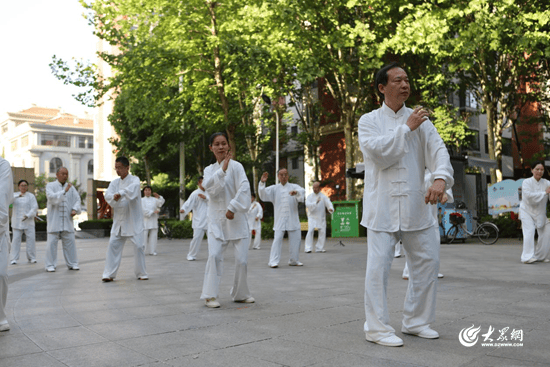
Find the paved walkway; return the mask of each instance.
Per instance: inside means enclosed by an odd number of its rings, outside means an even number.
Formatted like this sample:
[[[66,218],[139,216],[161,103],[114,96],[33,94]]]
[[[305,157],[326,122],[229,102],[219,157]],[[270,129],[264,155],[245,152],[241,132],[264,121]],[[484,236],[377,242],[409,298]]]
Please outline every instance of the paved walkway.
[[[441,271],[446,277],[439,282],[437,318],[433,328],[441,334],[441,339],[429,340],[400,334],[402,308],[407,282],[401,279],[405,258],[394,259],[389,284],[389,304],[391,323],[406,345],[400,348],[383,347],[365,341],[363,330],[364,315],[363,296],[366,254],[366,239],[342,239],[344,246],[337,245],[338,239],[328,239],[326,254],[299,254],[304,267],[283,266],[274,270],[267,266],[271,241],[263,241],[261,250],[250,251],[248,281],[257,304],[245,305],[231,302],[229,294],[233,276],[233,252],[230,247],[226,254],[226,270],[221,284],[220,309],[208,309],[200,299],[207,249],[205,240],[197,262],[185,261],[189,240],[159,240],[158,257],[147,257],[148,281],[136,281],[133,272],[133,250],[128,241],[117,280],[111,283],[101,283],[107,239],[77,240],[81,271],[68,271],[60,251],[60,265],[55,273],[46,273],[43,267],[45,242],[37,242],[39,264],[9,265],[10,285],[7,306],[8,317],[12,330],[0,334],[0,367],[42,366],[46,367],[75,366],[212,366],[267,367],[274,366],[546,366],[550,365],[550,263],[523,265],[519,260],[522,245],[516,240],[500,240],[496,245],[486,246],[472,240],[463,245],[441,245]],[[521,330],[523,346],[488,347],[481,344],[490,327],[494,330],[490,337],[496,342],[502,331],[508,341]],[[476,345],[464,347],[458,340],[460,331],[471,326],[481,327]],[[285,241],[282,258],[288,257],[288,245]]]

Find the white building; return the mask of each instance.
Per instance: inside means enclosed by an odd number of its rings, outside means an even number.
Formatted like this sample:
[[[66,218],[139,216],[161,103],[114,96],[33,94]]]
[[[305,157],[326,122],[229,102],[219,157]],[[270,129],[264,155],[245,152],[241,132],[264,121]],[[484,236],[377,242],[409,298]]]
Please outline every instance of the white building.
[[[80,117],[67,113],[59,108],[42,108],[34,105],[30,108],[19,112],[7,112],[7,118],[0,122],[0,142],[2,149],[1,154],[15,167],[33,168],[36,175],[44,174],[48,177],[54,177],[58,168],[64,165],[69,171],[69,180],[76,180],[81,185],[81,190],[85,191],[88,179],[93,177],[94,168],[93,153],[94,144],[93,135],[93,117],[87,115]]]

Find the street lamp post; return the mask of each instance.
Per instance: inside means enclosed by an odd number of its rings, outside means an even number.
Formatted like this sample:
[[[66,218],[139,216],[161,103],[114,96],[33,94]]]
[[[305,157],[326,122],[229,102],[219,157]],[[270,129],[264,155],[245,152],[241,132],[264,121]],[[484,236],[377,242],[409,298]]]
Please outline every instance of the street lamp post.
[[[277,108],[273,108],[274,113],[275,111],[276,119],[276,153],[275,174],[275,184],[278,184],[278,177],[277,173],[279,169],[279,116]],[[270,109],[273,107],[271,103],[271,99],[266,95],[262,93],[262,98],[266,104],[270,105]]]

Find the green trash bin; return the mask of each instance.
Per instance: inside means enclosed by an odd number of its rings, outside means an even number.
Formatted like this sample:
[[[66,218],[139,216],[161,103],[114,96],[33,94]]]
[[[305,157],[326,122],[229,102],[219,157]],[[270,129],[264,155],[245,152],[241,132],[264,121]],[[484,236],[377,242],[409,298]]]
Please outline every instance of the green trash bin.
[[[332,237],[359,237],[360,221],[360,213],[359,215],[361,200],[354,200],[352,201],[337,201],[333,202],[334,210],[331,221],[331,233]]]

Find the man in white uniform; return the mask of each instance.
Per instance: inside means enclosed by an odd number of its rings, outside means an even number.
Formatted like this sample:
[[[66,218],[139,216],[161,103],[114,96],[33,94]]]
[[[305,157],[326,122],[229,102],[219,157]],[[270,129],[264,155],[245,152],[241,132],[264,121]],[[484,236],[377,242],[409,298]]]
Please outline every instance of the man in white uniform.
[[[199,251],[205,234],[208,229],[207,212],[207,207],[209,199],[207,194],[202,185],[203,180],[203,176],[200,176],[198,180],[198,189],[195,190],[181,207],[180,212],[186,215],[193,211],[192,225],[193,231],[193,238],[190,244],[190,248],[187,257],[188,261],[195,261]]]
[[[35,218],[37,213],[38,207],[37,201],[34,195],[28,191],[28,182],[25,180],[20,180],[18,186],[20,191],[15,193],[12,212],[12,223],[13,239],[12,244],[11,265],[16,264],[19,259],[22,236],[25,232],[26,240],[26,252],[27,260],[31,263],[36,263],[35,236]]]
[[[134,176],[129,173],[130,166],[127,157],[118,157],[115,161],[115,169],[119,178],[112,181],[109,185],[105,195],[105,199],[112,208],[113,212],[113,222],[108,249],[107,250],[105,267],[102,279],[103,282],[110,282],[114,280],[121,262],[122,254],[126,240],[130,240],[134,245],[134,269],[136,277],[140,280],[145,280],[149,279],[146,271],[145,259],[144,226],[144,221],[140,198],[140,181],[138,177]]]
[[[256,200],[256,196],[252,192],[251,197],[251,204],[250,208],[248,212],[248,219],[249,229],[251,232],[249,248],[251,244],[253,244],[253,249],[260,249],[261,237],[261,220],[263,217],[263,210],[261,205]],[[252,231],[254,234],[254,241],[252,242]]]
[[[9,224],[9,207],[13,200],[13,182],[12,171],[9,162],[0,156],[0,332],[11,330],[5,312],[8,290],[8,266],[10,247]]]
[[[308,196],[306,200],[306,207],[308,211],[308,232],[305,241],[305,253],[311,253],[313,246],[314,229],[318,229],[318,239],[315,247],[317,252],[323,253],[327,251],[324,248],[326,240],[326,211],[328,210],[331,215],[334,211],[334,208],[329,198],[320,191],[320,182],[313,182],[313,193]]]
[[[78,193],[72,184],[68,181],[68,170],[64,167],[60,167],[56,174],[57,180],[46,185],[47,207],[47,244],[45,260],[45,267],[48,272],[55,272],[57,264],[57,248],[58,240],[62,239],[63,252],[65,260],[69,270],[79,270],[73,222],[73,217],[81,212],[81,199]]]
[[[146,244],[146,248],[145,252],[156,257],[157,253],[156,250],[158,235],[158,221],[160,209],[166,200],[157,193],[153,193],[151,186],[146,186],[143,190],[144,196],[141,200],[144,218],[144,239]]]
[[[303,266],[303,263],[299,262],[299,252],[301,241],[301,229],[298,211],[298,202],[304,202],[305,190],[298,185],[294,184],[288,182],[289,177],[287,169],[281,168],[278,173],[279,184],[270,186],[266,188],[266,182],[268,177],[268,173],[264,171],[259,184],[258,192],[261,200],[273,202],[275,222],[274,223],[274,240],[271,248],[270,259],[268,265],[272,268],[277,268],[280,261],[283,237],[286,230],[288,234],[290,258],[289,263],[290,266]]]
[[[439,244],[437,240],[437,222],[431,212],[431,206],[442,200],[446,189],[453,186],[453,171],[447,150],[437,131],[428,118],[429,112],[420,107],[413,110],[404,105],[410,94],[410,87],[407,74],[398,64],[394,63],[383,67],[376,75],[375,87],[384,99],[383,106],[361,117],[359,121],[359,142],[364,158],[365,169],[363,215],[361,224],[367,228],[368,251],[365,290],[365,308],[366,320],[364,327],[367,341],[386,346],[403,346],[403,340],[395,335],[395,330],[389,324],[386,287],[396,244],[400,239],[406,252],[411,274],[404,306],[404,316],[401,329],[403,333],[431,339],[440,337],[429,325],[435,321],[435,305],[437,278],[439,267]],[[433,173],[434,181],[426,193],[424,187],[424,172],[426,167]]]

